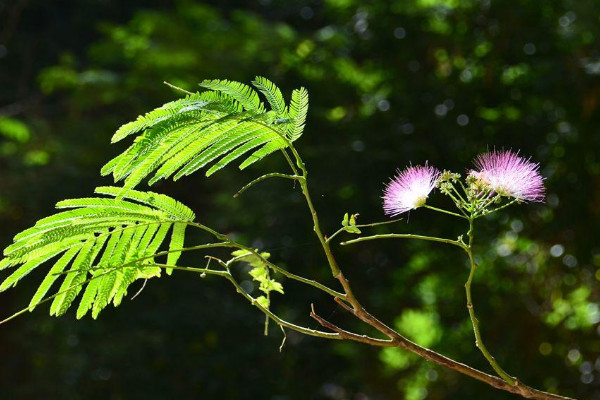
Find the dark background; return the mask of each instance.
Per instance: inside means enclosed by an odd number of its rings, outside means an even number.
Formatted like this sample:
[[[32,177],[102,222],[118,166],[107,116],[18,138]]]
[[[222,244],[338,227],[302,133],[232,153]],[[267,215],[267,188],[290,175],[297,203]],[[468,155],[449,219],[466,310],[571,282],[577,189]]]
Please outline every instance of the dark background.
[[[109,146],[111,133],[121,124],[180,95],[161,83],[165,80],[193,91],[202,79],[224,78],[250,82],[256,74],[269,77],[289,95],[294,87],[306,86],[311,96],[308,125],[297,146],[308,165],[313,193],[325,232],[337,230],[344,212],[358,212],[362,222],[383,220],[380,197],[383,185],[398,167],[427,160],[434,165],[463,173],[477,153],[493,148],[517,149],[541,164],[548,189],[548,202],[514,207],[478,223],[478,251],[481,264],[473,291],[487,345],[507,371],[530,385],[579,398],[600,399],[599,281],[600,277],[600,136],[598,132],[600,89],[600,2],[557,0],[436,0],[192,1],[90,0],[68,1],[0,0],[0,241],[5,247],[15,234],[49,213],[57,199],[88,196],[96,185],[112,183],[98,174],[101,166],[126,146]],[[0,327],[0,399],[448,399],[517,398],[397,350],[384,350],[353,343],[333,343],[290,333],[280,354],[281,332],[273,325],[269,337],[262,336],[263,317],[224,282],[175,272],[174,276],[150,281],[139,298],[103,312],[99,319],[49,318],[43,308]],[[469,269],[461,252],[425,243],[387,241],[333,249],[357,293],[370,310],[418,342],[485,371],[491,370],[474,346],[462,288]],[[230,167],[207,181],[201,173],[177,182],[159,182],[152,189],[172,195],[194,209],[200,221],[271,253],[272,260],[295,272],[333,284],[299,192],[285,182],[266,182],[235,200],[231,195],[247,182],[265,172],[285,170],[285,161],[274,155],[245,172]],[[362,331],[331,299],[285,280],[286,296],[274,295],[274,309],[292,321],[316,327],[308,315],[311,301],[324,316],[346,327]],[[419,210],[393,230],[455,237],[466,229],[451,219]],[[0,297],[1,318],[25,307],[44,273],[40,271]],[[203,265],[202,254],[183,256],[184,265]]]

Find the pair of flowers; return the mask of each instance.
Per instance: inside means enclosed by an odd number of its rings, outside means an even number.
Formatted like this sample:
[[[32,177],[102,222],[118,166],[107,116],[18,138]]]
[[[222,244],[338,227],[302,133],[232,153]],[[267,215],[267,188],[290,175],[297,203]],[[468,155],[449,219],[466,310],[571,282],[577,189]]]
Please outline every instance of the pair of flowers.
[[[476,169],[468,172],[472,182],[487,190],[487,195],[492,197],[496,195],[513,198],[519,201],[544,202],[545,190],[542,177],[539,172],[539,164],[530,161],[511,151],[493,151],[479,155],[474,161]],[[440,171],[426,163],[422,166],[411,166],[399,172],[384,189],[383,206],[386,215],[393,216],[424,206],[430,193],[438,184],[442,175]]]

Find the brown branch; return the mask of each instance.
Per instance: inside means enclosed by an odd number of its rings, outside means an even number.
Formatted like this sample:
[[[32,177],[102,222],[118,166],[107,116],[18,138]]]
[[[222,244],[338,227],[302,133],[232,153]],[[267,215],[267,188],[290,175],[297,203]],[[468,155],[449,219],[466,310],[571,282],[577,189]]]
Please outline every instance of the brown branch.
[[[334,300],[343,308],[350,313],[354,315],[355,315],[355,310],[348,305],[348,304],[338,297],[335,297]]]
[[[341,338],[379,346],[386,346],[393,345],[407,350],[425,359],[483,382],[495,388],[519,395],[525,398],[537,400],[574,400],[567,397],[545,392],[529,387],[516,379],[513,386],[500,378],[483,372],[426,348],[422,347],[403,336],[367,312],[355,296],[349,282],[337,265],[334,257],[329,248],[328,243],[324,242],[324,249],[331,264],[335,266],[334,270],[334,276],[340,283],[346,295],[343,303],[340,299],[336,300],[340,305],[361,320],[376,329],[390,338],[391,342],[362,336],[344,330],[324,320],[316,315],[313,310],[311,316],[324,326],[338,333]],[[316,230],[318,237],[321,231]]]
[[[373,338],[366,335],[361,335],[351,332],[345,330],[324,319],[315,313],[314,304],[311,304],[311,311],[310,316],[314,319],[321,325],[326,328],[338,333],[341,338],[355,341],[371,345],[383,347],[397,347],[393,340],[386,340]]]
[[[362,321],[373,327],[390,338],[393,345],[407,350],[419,356],[437,364],[471,377],[487,384],[495,388],[519,395],[525,398],[537,400],[572,400],[574,399],[541,391],[528,386],[517,380],[515,385],[510,385],[501,378],[490,375],[431,350],[418,345],[402,335],[376,318],[366,311],[356,298],[353,293],[348,280],[347,280],[340,271],[338,278],[347,295],[346,297],[352,308],[339,299],[335,301]],[[332,324],[332,326],[324,326],[337,332],[343,337],[345,336],[336,329],[341,329]],[[359,341],[370,344],[378,345],[377,343],[358,340],[349,336],[348,339]],[[388,347],[389,341],[384,341]]]

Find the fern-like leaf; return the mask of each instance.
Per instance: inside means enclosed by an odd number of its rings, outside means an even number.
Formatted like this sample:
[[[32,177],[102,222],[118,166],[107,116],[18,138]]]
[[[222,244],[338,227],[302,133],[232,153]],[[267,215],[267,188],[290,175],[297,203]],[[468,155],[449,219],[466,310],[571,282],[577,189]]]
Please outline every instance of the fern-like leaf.
[[[164,242],[168,234],[172,231],[169,250],[179,250],[184,244],[185,226],[196,217],[189,208],[169,197],[161,194],[131,190],[124,192],[120,187],[98,187],[95,192],[111,197],[95,197],[65,200],[56,204],[62,211],[41,220],[34,226],[16,235],[13,244],[5,248],[1,268],[16,268],[0,285],[0,291],[13,287],[24,277],[50,259],[58,257],[35,293],[29,305],[29,311],[33,310],[47,295],[56,281],[62,281],[50,308],[51,315],[63,315],[70,307],[83,289],[83,295],[77,310],[77,318],[81,318],[91,310],[94,318],[112,301],[116,307],[127,292],[129,285],[138,279],[146,279],[160,275],[161,269],[153,265],[153,257]],[[180,252],[172,251],[168,257],[168,264],[175,265]]]
[[[244,169],[275,151],[286,148],[301,135],[304,127],[308,105],[308,94],[304,88],[293,91],[290,105],[286,106],[282,93],[270,80],[258,76],[252,83],[264,95],[271,109],[266,110],[258,92],[249,86],[239,82],[224,80],[205,80],[200,85],[210,91],[188,95],[182,99],[170,102],[121,127],[113,137],[113,143],[134,134],[139,134],[127,150],[107,163],[102,169],[102,175],[112,174],[116,182],[124,180],[124,190],[133,188],[149,177],[149,184],[171,177],[175,180],[193,173],[202,168],[208,168],[205,175],[209,176],[229,164],[241,158],[240,169]]]
[[[285,101],[280,89],[271,81],[263,77],[257,76],[252,83],[266,98],[271,108],[277,115],[281,117],[285,116],[286,112],[286,106]]]
[[[290,124],[289,133],[291,140],[296,140],[303,132],[306,120],[308,109],[309,100],[308,96],[308,92],[303,86],[302,88],[293,90],[289,110],[289,116],[293,122]]]

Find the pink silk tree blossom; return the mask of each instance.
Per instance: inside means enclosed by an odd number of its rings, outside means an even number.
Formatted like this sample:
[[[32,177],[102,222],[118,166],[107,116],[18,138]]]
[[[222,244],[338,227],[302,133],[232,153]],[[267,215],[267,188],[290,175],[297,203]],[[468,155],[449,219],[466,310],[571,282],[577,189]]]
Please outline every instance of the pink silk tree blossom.
[[[477,170],[470,173],[484,184],[489,186],[493,191],[502,196],[512,197],[520,201],[543,202],[545,198],[545,188],[543,182],[544,179],[539,172],[539,164],[534,163],[512,151],[494,151],[479,155],[474,161]]]
[[[429,194],[435,187],[441,173],[435,168],[426,164],[423,166],[411,166],[401,171],[387,184],[384,190],[383,201],[384,212],[390,216],[395,216],[413,209],[419,208],[425,204]]]

